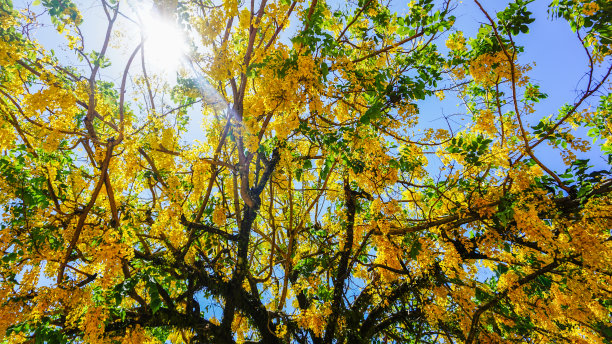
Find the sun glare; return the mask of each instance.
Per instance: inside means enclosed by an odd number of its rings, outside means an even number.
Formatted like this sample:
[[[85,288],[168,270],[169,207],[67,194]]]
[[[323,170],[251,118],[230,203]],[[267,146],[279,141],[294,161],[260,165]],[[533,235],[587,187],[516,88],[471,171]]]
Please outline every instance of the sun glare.
[[[154,9],[147,11],[142,11],[140,17],[142,24],[142,28],[145,39],[144,49],[146,62],[156,73],[167,73],[171,75],[177,72],[187,50],[187,46],[184,35],[176,23],[169,18],[166,18],[157,13]]]

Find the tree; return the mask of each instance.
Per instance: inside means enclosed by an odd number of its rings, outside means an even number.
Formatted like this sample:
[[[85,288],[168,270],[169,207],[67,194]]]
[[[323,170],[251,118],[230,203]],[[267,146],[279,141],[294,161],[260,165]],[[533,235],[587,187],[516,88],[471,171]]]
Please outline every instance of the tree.
[[[2,213],[0,224],[0,331],[4,343],[122,342],[223,343],[383,343],[612,342],[612,201],[611,42],[612,1],[553,0],[548,11],[554,20],[566,20],[574,31],[587,61],[577,96],[551,116],[537,112],[536,104],[548,96],[529,77],[530,61],[524,61],[516,38],[528,37],[533,18],[528,1],[517,0],[496,14],[475,0],[483,22],[474,37],[466,37],[451,13],[462,3],[416,0],[396,14],[383,1],[363,0],[347,3],[260,0],[251,2],[198,0],[156,1],[157,8],[191,37],[187,60],[176,82],[159,78],[147,66],[146,32],[139,33],[140,41],[122,46],[130,51],[125,61],[111,53],[120,22],[139,22],[139,14],[122,1],[102,0],[94,9],[106,23],[102,39],[86,35],[88,20],[70,0],[46,0],[18,10],[9,0],[0,0],[0,202]],[[463,101],[465,124],[418,122],[421,105],[445,94]],[[72,59],[53,52],[35,40],[37,22],[48,20],[62,36]],[[186,133],[199,114],[205,117],[196,141]],[[593,163],[583,157],[587,153],[608,159]],[[566,166],[553,163],[552,155],[561,155]],[[121,77],[106,77],[116,67]]]

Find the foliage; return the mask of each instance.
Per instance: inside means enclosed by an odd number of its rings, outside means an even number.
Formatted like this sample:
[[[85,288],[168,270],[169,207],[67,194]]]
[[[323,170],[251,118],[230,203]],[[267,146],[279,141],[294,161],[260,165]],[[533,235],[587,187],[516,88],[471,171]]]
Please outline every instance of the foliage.
[[[125,1],[102,0],[92,11],[106,23],[102,36],[87,35],[88,20],[70,0],[41,0],[25,8],[15,8],[10,0],[0,0],[0,251],[0,337],[3,343],[145,343],[248,343],[477,343],[526,342],[612,343],[612,194],[612,164],[611,1],[554,0],[550,5],[551,20],[565,20],[575,32],[587,61],[577,97],[549,116],[535,110],[548,97],[529,75],[531,61],[523,61],[516,37],[528,35],[534,19],[529,1],[517,0],[495,15],[475,0],[483,23],[472,38],[456,25],[453,12],[462,2],[415,0],[402,10],[376,0],[341,2],[284,0],[238,1],[194,0],[156,1],[156,8],[190,35],[190,49],[177,81],[165,80],[149,67],[145,41],[117,43],[115,34],[140,17]],[[420,111],[424,103],[444,99],[444,93],[465,103],[465,125],[433,125]],[[65,56],[36,41],[38,21],[48,21],[64,40]],[[129,50],[126,59],[112,57],[120,49]],[[202,129],[193,134],[201,114]],[[553,162],[560,155],[567,166]]]

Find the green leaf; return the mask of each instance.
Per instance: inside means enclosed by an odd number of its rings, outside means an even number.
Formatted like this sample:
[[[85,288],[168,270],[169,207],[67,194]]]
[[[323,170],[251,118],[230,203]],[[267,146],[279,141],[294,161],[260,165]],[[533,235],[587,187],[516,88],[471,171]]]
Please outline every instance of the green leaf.
[[[160,309],[162,305],[162,301],[158,291],[157,288],[157,284],[153,278],[150,279],[152,280],[147,281],[146,285],[150,296],[150,306],[154,314]]]
[[[329,73],[329,68],[325,62],[322,62],[320,66],[320,71],[324,79],[327,80],[327,76]]]
[[[323,180],[325,180],[330,172],[332,166],[335,160],[335,158],[331,157],[327,157],[321,170],[320,174],[320,178]]]

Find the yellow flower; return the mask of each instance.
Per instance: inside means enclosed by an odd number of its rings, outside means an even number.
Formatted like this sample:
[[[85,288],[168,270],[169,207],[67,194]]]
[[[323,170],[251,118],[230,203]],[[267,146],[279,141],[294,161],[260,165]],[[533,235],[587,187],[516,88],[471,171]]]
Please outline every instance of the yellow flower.
[[[449,36],[449,37],[445,44],[446,44],[447,48],[448,48],[453,51],[464,51],[466,50],[465,39],[462,32],[458,32]]]
[[[591,16],[592,15],[600,9],[599,5],[598,4],[594,2],[590,2],[590,3],[585,4],[582,10],[582,13],[587,16]]]
[[[220,227],[225,225],[226,224],[226,220],[227,218],[223,209],[224,208],[220,206],[215,208],[212,214],[212,218],[214,223],[218,226]]]

